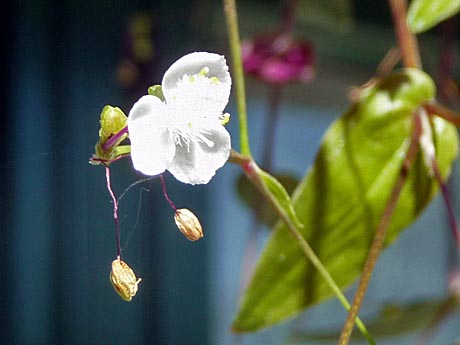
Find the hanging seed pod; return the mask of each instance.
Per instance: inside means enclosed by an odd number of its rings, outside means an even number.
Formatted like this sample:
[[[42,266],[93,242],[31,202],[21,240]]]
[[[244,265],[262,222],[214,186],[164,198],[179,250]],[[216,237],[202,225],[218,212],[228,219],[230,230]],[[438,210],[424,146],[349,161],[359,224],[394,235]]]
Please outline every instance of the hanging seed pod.
[[[112,270],[110,274],[110,280],[116,292],[120,295],[122,299],[129,302],[136,294],[138,289],[138,285],[142,279],[140,278],[136,278],[136,276],[132,269],[123,261],[121,261],[119,255],[112,263]]]
[[[186,209],[177,209],[175,215],[175,220],[176,224],[181,232],[191,241],[195,241],[200,239],[203,237],[203,233],[201,225],[198,219],[190,210]]]

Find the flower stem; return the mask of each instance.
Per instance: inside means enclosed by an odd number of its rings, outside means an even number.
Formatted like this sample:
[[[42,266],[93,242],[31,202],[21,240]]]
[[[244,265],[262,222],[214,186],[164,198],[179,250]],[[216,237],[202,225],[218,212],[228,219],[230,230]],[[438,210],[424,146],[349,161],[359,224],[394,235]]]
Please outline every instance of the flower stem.
[[[232,150],[231,161],[241,165],[245,173],[251,182],[256,186],[278,215],[281,218],[307,258],[317,270],[324,279],[346,310],[350,310],[350,304],[336,283],[314,251],[287,214],[285,212],[278,201],[270,191],[259,175],[260,169],[252,159],[245,157]],[[376,344],[359,317],[353,320],[362,333],[364,337],[368,340],[369,344]]]
[[[247,164],[248,164],[252,161],[251,157],[244,155],[232,149],[230,153],[229,162],[239,165],[242,167],[243,167]]]
[[[166,186],[163,175],[161,173],[160,178],[162,185],[163,193],[165,198],[168,202],[173,210],[176,211],[177,211],[177,208],[170,198],[167,192]]]
[[[378,66],[376,72],[376,77],[379,78],[384,78],[388,76],[390,74],[401,59],[401,55],[400,51],[397,46],[392,46],[388,51]]]
[[[122,260],[121,252],[120,237],[120,231],[118,215],[118,201],[112,189],[111,185],[110,172],[110,168],[107,166],[105,166],[106,172],[106,176],[107,188],[111,197],[113,201],[113,215],[115,223],[115,232],[117,251],[117,256]]]
[[[242,155],[251,156],[248,132],[245,87],[245,83],[243,71],[240,40],[239,35],[238,21],[235,0],[223,0],[224,8],[226,19],[231,54],[233,65],[233,74],[235,82],[237,106],[239,120],[240,142],[240,148]]]
[[[393,19],[394,27],[402,57],[402,60],[405,67],[410,68],[421,68],[421,61],[417,41],[414,35],[411,33],[406,21],[407,15],[407,0],[388,0]]]
[[[382,249],[386,233],[389,227],[394,212],[396,208],[399,197],[404,186],[413,161],[419,149],[419,140],[421,133],[421,119],[418,111],[414,116],[414,126],[411,141],[401,168],[400,172],[393,188],[389,199],[383,212],[382,217],[376,231],[358,286],[353,302],[340,336],[338,343],[340,345],[348,345],[353,328],[354,323],[361,305],[364,298],[375,266]]]

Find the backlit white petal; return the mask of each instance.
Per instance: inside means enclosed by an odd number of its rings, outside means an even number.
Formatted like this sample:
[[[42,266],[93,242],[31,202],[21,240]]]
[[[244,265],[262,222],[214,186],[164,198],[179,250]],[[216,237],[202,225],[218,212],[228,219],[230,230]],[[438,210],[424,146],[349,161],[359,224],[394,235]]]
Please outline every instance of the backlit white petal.
[[[168,169],[174,176],[177,179],[182,182],[192,184],[207,184],[215,174],[216,170],[223,166],[228,159],[231,147],[231,141],[230,136],[226,129],[221,124],[217,124],[200,131],[190,143],[189,148],[185,145],[181,146],[177,146],[174,158]]]
[[[131,144],[131,156],[134,168],[146,175],[156,175],[165,171],[172,161],[175,153],[175,144],[168,127],[168,112],[167,107],[161,100],[154,96],[148,95],[142,97],[139,101],[135,103],[128,116],[128,127]]]
[[[167,103],[171,104],[174,103],[179,107],[184,108],[196,113],[200,113],[204,116],[220,116],[228,102],[231,86],[231,79],[224,56],[216,54],[204,52],[196,52],[187,55],[176,61],[166,72],[163,78],[162,85],[162,89]]]

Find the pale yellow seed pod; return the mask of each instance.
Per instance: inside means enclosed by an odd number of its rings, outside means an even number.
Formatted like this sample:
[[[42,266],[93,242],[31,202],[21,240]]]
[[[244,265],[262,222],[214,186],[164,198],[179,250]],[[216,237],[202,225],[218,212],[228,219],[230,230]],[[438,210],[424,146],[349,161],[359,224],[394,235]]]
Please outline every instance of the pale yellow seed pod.
[[[119,255],[112,263],[112,269],[110,275],[110,280],[116,292],[120,295],[122,299],[129,302],[136,294],[138,289],[138,285],[142,279],[140,278],[136,278],[135,274],[131,268],[123,261],[121,261]]]
[[[175,215],[175,220],[176,224],[181,232],[191,241],[195,241],[200,239],[203,237],[203,233],[201,225],[198,219],[190,210],[186,209],[177,209]]]

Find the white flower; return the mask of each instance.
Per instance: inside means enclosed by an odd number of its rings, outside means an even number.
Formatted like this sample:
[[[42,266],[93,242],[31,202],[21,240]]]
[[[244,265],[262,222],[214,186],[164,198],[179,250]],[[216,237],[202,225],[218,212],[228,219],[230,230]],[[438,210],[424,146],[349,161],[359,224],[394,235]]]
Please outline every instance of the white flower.
[[[217,169],[223,166],[229,157],[231,146],[230,135],[222,124],[223,111],[228,102],[231,85],[231,80],[224,56],[200,51],[183,56],[167,70],[162,81],[162,89],[165,102],[153,95],[145,95],[135,103],[128,116],[128,127],[131,144],[131,157],[135,169],[146,175],[156,175],[168,170],[181,182],[192,184],[206,184],[213,177]]]

